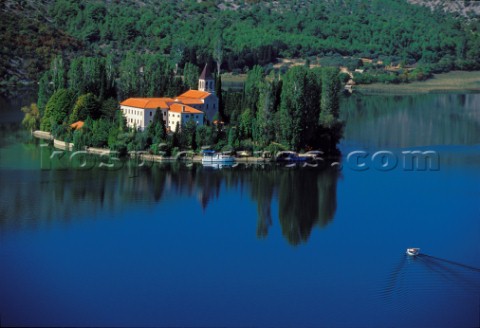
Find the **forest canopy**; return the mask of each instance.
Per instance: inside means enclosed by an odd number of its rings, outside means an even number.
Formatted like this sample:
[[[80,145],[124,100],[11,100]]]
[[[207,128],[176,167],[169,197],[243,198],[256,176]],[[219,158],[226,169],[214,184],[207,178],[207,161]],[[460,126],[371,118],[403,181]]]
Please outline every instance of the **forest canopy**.
[[[220,37],[224,49],[223,68],[227,70],[271,63],[278,57],[291,58],[337,54],[362,57],[379,58],[407,63],[438,64],[460,69],[480,69],[480,25],[477,19],[464,19],[410,4],[403,0],[340,0],[318,1],[235,1],[231,2],[186,0],[182,1],[145,1],[145,6],[136,1],[109,2],[99,1],[80,2],[69,0],[60,0],[51,5],[50,12],[57,27],[99,51],[120,51],[131,50],[171,54],[172,60],[199,64],[209,60]]]
[[[149,0],[103,1],[48,0],[41,2],[24,1],[20,2],[4,1],[0,6],[2,38],[3,44],[0,56],[0,77],[1,81],[17,82],[25,77],[38,81],[39,74],[47,68],[54,55],[63,54],[71,59],[78,55],[97,56],[112,55],[117,64],[131,52],[164,56],[176,67],[183,67],[186,62],[201,66],[207,62],[219,65],[223,71],[246,71],[256,65],[265,67],[276,62],[278,58],[298,58],[319,61],[322,66],[349,65],[337,59],[346,57],[375,59],[387,65],[412,65],[424,67],[427,72],[442,72],[452,70],[480,70],[480,23],[477,17],[465,17],[408,3],[403,0],[241,1],[200,1],[194,0],[172,1]]]

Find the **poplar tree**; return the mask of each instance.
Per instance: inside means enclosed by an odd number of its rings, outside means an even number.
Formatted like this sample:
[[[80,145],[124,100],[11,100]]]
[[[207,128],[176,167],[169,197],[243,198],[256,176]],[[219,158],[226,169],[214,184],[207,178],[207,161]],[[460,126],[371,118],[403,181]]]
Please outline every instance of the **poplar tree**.
[[[184,82],[185,86],[189,88],[190,89],[196,89],[198,84],[199,74],[199,67],[189,62],[187,63],[186,63],[183,70]]]
[[[305,98],[307,70],[304,66],[297,66],[290,69],[285,76],[283,80],[283,84],[281,96],[281,101],[279,113],[279,121],[281,138],[281,142],[288,146],[294,150],[298,150],[302,145],[302,136],[306,113]]]

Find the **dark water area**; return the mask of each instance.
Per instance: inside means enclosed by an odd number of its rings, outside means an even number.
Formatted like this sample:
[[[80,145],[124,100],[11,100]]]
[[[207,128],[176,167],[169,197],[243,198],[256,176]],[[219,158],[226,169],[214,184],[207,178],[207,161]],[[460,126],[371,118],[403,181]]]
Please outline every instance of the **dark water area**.
[[[0,315],[3,326],[110,326],[277,327],[471,327],[479,325],[480,293],[480,94],[351,97],[343,101],[342,108],[347,124],[341,145],[342,157],[341,166],[320,169],[311,167],[272,165],[216,168],[180,163],[138,167],[138,163],[128,161],[118,170],[50,165],[48,158],[52,150],[18,130],[18,121],[6,119],[0,132]],[[370,155],[378,151],[390,151],[402,161],[402,152],[410,150],[436,151],[440,162],[438,170],[406,170],[400,165],[390,170],[378,170],[370,162]],[[357,150],[367,151],[368,170],[354,170],[348,165],[347,154]],[[421,254],[415,258],[405,254],[406,247],[421,247]]]
[[[24,106],[30,105],[32,103],[36,102],[36,95],[34,91],[26,91],[18,96],[14,98],[7,98],[0,96],[0,124],[4,126],[10,124],[19,124],[23,118],[23,114],[20,109]]]

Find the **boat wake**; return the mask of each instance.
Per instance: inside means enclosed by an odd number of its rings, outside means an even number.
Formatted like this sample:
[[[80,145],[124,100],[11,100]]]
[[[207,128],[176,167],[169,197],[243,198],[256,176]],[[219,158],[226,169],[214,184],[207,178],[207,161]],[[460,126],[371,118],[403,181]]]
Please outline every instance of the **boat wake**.
[[[433,256],[425,254],[420,254],[419,256],[422,258],[430,259],[430,260],[438,262],[442,262],[447,264],[452,265],[470,270],[480,273],[480,268],[478,268],[468,265],[453,261],[445,259],[440,258]]]
[[[425,254],[419,254],[414,257],[404,254],[393,268],[388,277],[384,286],[378,293],[385,305],[395,311],[415,311],[418,299],[423,297],[428,298],[433,295],[444,296],[446,292],[453,294],[470,295],[478,295],[480,292],[480,269],[469,265]]]

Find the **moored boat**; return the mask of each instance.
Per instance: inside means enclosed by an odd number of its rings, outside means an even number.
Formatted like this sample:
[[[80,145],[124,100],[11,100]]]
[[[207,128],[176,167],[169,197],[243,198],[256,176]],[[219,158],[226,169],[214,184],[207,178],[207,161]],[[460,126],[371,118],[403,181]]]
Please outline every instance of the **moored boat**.
[[[235,161],[234,157],[228,154],[221,153],[217,153],[214,151],[203,151],[202,163],[234,163]]]
[[[419,254],[420,250],[420,248],[407,248],[407,249],[406,253],[411,256],[415,256]]]
[[[305,162],[307,159],[307,157],[299,156],[299,154],[295,152],[291,151],[279,151],[274,159],[278,162],[290,162],[288,163],[297,162]]]

